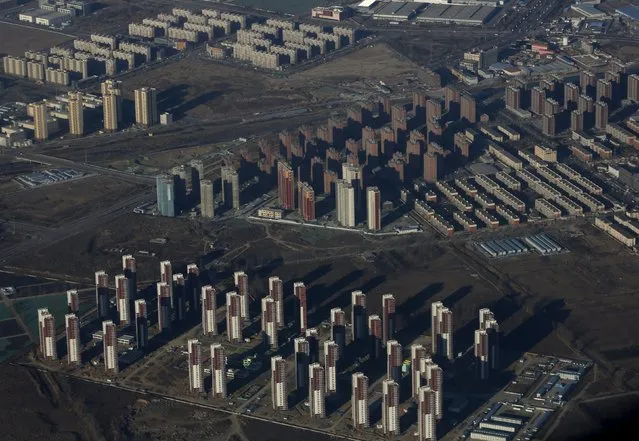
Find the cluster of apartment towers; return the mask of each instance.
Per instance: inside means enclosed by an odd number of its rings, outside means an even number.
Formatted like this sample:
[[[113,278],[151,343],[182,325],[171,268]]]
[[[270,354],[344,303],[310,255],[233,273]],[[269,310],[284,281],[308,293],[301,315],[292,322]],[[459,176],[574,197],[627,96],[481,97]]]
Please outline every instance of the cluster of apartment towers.
[[[28,109],[28,114],[33,117],[34,139],[38,141],[48,140],[50,133],[50,124],[53,116],[61,117],[68,120],[70,135],[85,136],[84,109],[86,100],[81,92],[71,91],[68,95],[66,109],[61,110],[57,109],[58,103],[46,100],[29,104]],[[111,132],[116,131],[122,128],[123,118],[121,81],[107,80],[101,84],[104,130]],[[148,127],[158,124],[160,120],[157,103],[157,89],[144,87],[134,91],[135,111],[136,124],[143,127]]]
[[[214,218],[216,207],[213,180],[204,178],[204,163],[200,160],[191,160],[189,164],[174,167],[167,173],[163,173],[156,176],[156,185],[157,207],[159,214],[163,216],[173,217],[199,204],[200,208],[200,213],[203,218]],[[236,210],[240,210],[240,191],[239,172],[231,165],[222,165],[221,170],[221,197],[222,201],[221,208]]]
[[[319,363],[319,329],[307,327],[307,289],[303,281],[292,284],[295,303],[295,321],[299,329],[299,336],[294,339],[295,382],[298,395],[308,393],[310,416],[324,419],[326,397],[338,392],[338,374],[346,346],[346,313],[340,308],[331,308],[330,313],[331,339],[324,342],[323,365]],[[351,335],[353,342],[369,342],[371,358],[380,359],[386,347],[387,374],[382,383],[382,425],[385,434],[399,434],[399,402],[403,360],[402,345],[394,339],[396,323],[396,300],[393,294],[383,294],[382,299],[382,316],[367,313],[367,296],[361,291],[352,291],[351,296]],[[441,301],[431,304],[431,354],[419,343],[410,346],[412,396],[418,403],[419,439],[435,441],[436,421],[442,418],[442,370],[431,357],[453,360],[453,313]],[[171,328],[172,322],[185,320],[186,315],[201,311],[202,333],[207,336],[218,335],[216,291],[211,285],[200,286],[198,266],[194,264],[187,265],[187,275],[173,274],[170,260],[160,263],[160,280],[157,284],[158,327],[161,332]],[[134,307],[136,342],[138,349],[148,346],[148,329],[147,304],[144,299],[133,299],[137,294],[136,263],[134,256],[126,255],[122,257],[123,273],[115,276],[116,306],[120,328],[132,324],[130,313],[132,298]],[[475,352],[477,373],[480,379],[485,379],[498,367],[499,325],[491,311],[486,308],[479,310],[479,328],[475,332]],[[249,306],[253,297],[249,292],[246,272],[234,272],[235,290],[226,293],[227,340],[231,343],[241,343],[244,324],[249,320]],[[269,277],[269,295],[261,299],[261,329],[270,347],[275,350],[279,347],[278,332],[285,327],[283,283],[279,277]],[[69,312],[65,317],[68,364],[81,364],[79,305],[78,291],[70,290],[67,294]],[[355,428],[369,428],[368,377],[360,372],[352,373],[352,421]],[[287,360],[279,354],[271,357],[271,385],[272,405],[275,410],[288,410]],[[224,346],[214,342],[210,347],[212,395],[219,398],[227,397],[227,363]],[[55,318],[45,307],[38,310],[40,348],[43,359],[57,360]],[[187,340],[189,384],[192,392],[204,392],[203,344],[197,339]],[[118,350],[117,325],[112,319],[102,321],[105,371],[118,374]],[[101,320],[109,316],[109,299],[108,273],[98,270],[95,274],[97,314]]]

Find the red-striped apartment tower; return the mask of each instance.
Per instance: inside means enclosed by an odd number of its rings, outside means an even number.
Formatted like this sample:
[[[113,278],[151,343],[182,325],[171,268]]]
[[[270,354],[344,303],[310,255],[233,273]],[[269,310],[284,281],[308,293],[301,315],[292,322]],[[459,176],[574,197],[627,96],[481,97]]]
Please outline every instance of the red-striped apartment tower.
[[[175,320],[181,322],[185,317],[186,312],[185,297],[185,283],[184,274],[178,273],[173,275],[172,287],[173,291],[174,305],[173,311]]]
[[[171,289],[172,285],[171,283],[159,282],[156,286],[157,291],[158,325],[158,329],[162,331],[171,327]]]
[[[412,344],[411,347],[411,371],[412,393],[412,397],[417,400],[419,388],[422,386],[421,380],[422,374],[421,367],[421,363],[423,359],[427,358],[427,352],[424,346],[419,344]]]
[[[352,387],[351,406],[353,427],[356,429],[368,428],[370,424],[369,415],[368,386],[369,382],[367,376],[360,372],[352,374]]]
[[[99,319],[108,317],[109,313],[109,296],[108,279],[108,275],[105,271],[101,270],[95,272],[96,298],[97,314]]]
[[[173,276],[172,265],[170,261],[167,260],[160,262],[160,282],[166,283],[169,288],[169,292],[170,306],[172,310],[174,308],[173,289],[172,287],[173,283]]]
[[[367,334],[366,313],[367,312],[366,295],[362,291],[356,290],[358,291],[352,291],[351,296],[351,316],[352,336],[352,340],[356,341],[365,339]]]
[[[115,276],[116,301],[116,305],[119,316],[120,325],[126,325],[130,323],[130,313],[129,290],[129,282],[123,273]]]
[[[320,340],[319,336],[319,332],[317,328],[307,328],[305,334],[306,340],[308,341],[309,351],[309,363],[318,362],[320,358],[319,355],[319,350],[320,346],[319,342]]]
[[[195,264],[188,264],[187,267],[186,292],[186,297],[190,304],[191,308],[191,312],[197,313],[200,307],[201,295],[201,286],[199,277],[200,273],[198,266]]]
[[[287,370],[287,364],[285,359],[278,355],[271,358],[271,384],[272,404],[274,410],[288,410]]]
[[[269,296],[268,296],[261,299],[262,318],[261,322],[262,330],[267,336],[269,346],[275,350],[278,346],[278,330],[276,320],[276,302]]]
[[[131,255],[122,255],[122,266],[123,272],[128,281],[128,288],[129,296],[132,300],[137,298],[137,271],[136,262],[135,258]]]
[[[136,344],[138,349],[146,347],[148,344],[148,309],[146,301],[143,299],[138,299],[134,301],[135,321]]]
[[[318,363],[314,363],[309,366],[309,396],[308,398],[311,418],[326,418],[325,403],[326,390],[325,383],[325,369]]]
[[[393,294],[384,294],[382,297],[382,313],[383,329],[382,342],[383,346],[386,346],[387,342],[394,338],[396,323],[396,300]]]
[[[79,295],[77,290],[68,290],[67,293],[67,307],[68,313],[78,313],[79,311]]]
[[[300,215],[304,221],[312,221],[316,219],[315,212],[315,193],[311,185],[305,182],[299,181],[298,184],[298,209]]]
[[[308,386],[308,370],[310,363],[310,346],[308,340],[304,337],[298,337],[294,339],[295,376],[296,391],[303,392]]]
[[[381,355],[383,336],[383,330],[382,319],[377,315],[370,315],[368,318],[368,330],[369,338],[371,343],[371,347],[370,351],[372,359],[379,359]]]
[[[49,311],[47,308],[41,308],[37,310],[39,328],[40,348],[41,354],[43,358],[51,360],[57,360],[56,334],[55,331],[56,329],[54,316]]]
[[[436,419],[442,419],[443,415],[443,372],[440,366],[433,362],[431,358],[422,358],[420,368],[422,375],[425,380],[425,385],[429,387],[435,396],[435,404],[434,402]]]
[[[483,380],[489,377],[490,370],[489,365],[489,338],[486,330],[479,329],[475,331],[474,340],[474,351],[476,367],[477,377],[482,380]]]
[[[307,328],[307,291],[305,286],[303,282],[296,282],[293,287],[296,306],[296,314],[297,322],[300,328],[300,335],[304,335]]]
[[[387,379],[392,379],[399,383],[401,379],[402,355],[402,346],[398,341],[394,340],[389,340],[386,347],[387,351]]]
[[[490,376],[491,371],[496,370],[499,364],[499,326],[496,320],[492,318],[492,314],[485,313],[483,324],[480,320],[480,329],[475,331],[475,338],[474,351],[477,374],[478,379],[484,380]]]
[[[340,355],[344,354],[346,343],[346,316],[343,310],[339,307],[330,309],[331,333],[331,340],[338,344],[340,351]]]
[[[418,405],[418,441],[436,441],[436,428],[435,405],[435,394],[429,386],[423,386],[419,388]]]
[[[234,343],[242,342],[242,329],[241,306],[241,297],[235,292],[228,292],[226,295],[226,308],[227,306],[226,314],[227,336],[228,341]]]
[[[81,364],[81,350],[80,329],[79,318],[74,314],[65,314],[65,325],[67,344],[68,365],[76,364],[77,365]]]
[[[324,341],[324,358],[325,362],[324,364],[326,372],[326,390],[327,394],[333,394],[337,392],[337,366],[339,359],[339,346],[334,341]]]
[[[433,302],[431,308],[431,319],[432,345],[431,352],[445,358],[451,360],[454,358],[453,347],[453,318],[452,311],[445,307],[442,302]]]
[[[227,369],[225,352],[223,347],[220,343],[215,343],[210,346],[211,356],[211,366],[212,388],[212,393],[215,398],[227,398],[227,379],[226,375]]]
[[[499,338],[500,328],[498,323],[496,319],[492,318],[492,319],[486,321],[484,325],[488,335],[489,351],[489,365],[491,372],[497,369],[499,365]]]
[[[295,182],[293,170],[289,164],[283,161],[278,161],[278,194],[279,204],[281,208],[291,210],[295,208],[295,202],[294,198],[295,192],[295,188],[294,184]]]
[[[373,231],[377,231],[381,230],[381,194],[378,187],[367,187],[366,191],[367,213],[367,226],[369,230]]]
[[[116,329],[116,325],[110,320],[102,321],[103,339],[103,355],[105,367],[105,370],[110,373],[116,374],[119,372],[118,357],[118,346]]]
[[[188,363],[189,383],[190,391],[200,393],[205,391],[204,386],[204,377],[202,357],[202,346],[198,339],[190,339],[187,341],[188,355]]]
[[[202,316],[202,330],[205,335],[217,335],[218,332],[216,316],[216,290],[210,285],[206,285],[201,288]]]
[[[241,308],[240,315],[243,321],[249,319],[249,303],[248,280],[248,276],[243,271],[239,271],[234,273],[234,281],[237,292],[239,294],[241,301]]]
[[[382,384],[382,424],[384,435],[399,435],[400,431],[399,416],[400,416],[399,403],[399,397],[400,393],[399,388],[399,384],[393,380],[385,379]]]
[[[274,276],[268,278],[269,288],[269,296],[275,301],[276,305],[276,322],[278,328],[283,328],[285,322],[284,313],[283,290],[283,285],[282,280],[278,277]]]

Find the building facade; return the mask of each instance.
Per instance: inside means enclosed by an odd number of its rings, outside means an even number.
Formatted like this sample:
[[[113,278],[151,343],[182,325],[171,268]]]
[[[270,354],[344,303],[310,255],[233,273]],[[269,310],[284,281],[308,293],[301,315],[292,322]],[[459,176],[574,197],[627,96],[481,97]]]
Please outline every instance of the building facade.
[[[218,333],[216,310],[217,310],[216,299],[217,291],[210,285],[206,285],[201,288],[202,316],[202,331],[204,335],[217,335]]]
[[[196,339],[190,339],[187,341],[188,357],[188,363],[189,383],[190,391],[193,392],[201,393],[205,391],[204,386],[204,375],[202,359],[202,344]]]
[[[288,410],[288,399],[286,363],[285,359],[278,355],[271,358],[271,382],[272,404],[274,410]]]
[[[326,418],[325,399],[326,390],[325,379],[325,369],[318,363],[313,363],[308,367],[309,377],[309,395],[308,399],[311,418]]]
[[[116,325],[110,319],[102,322],[103,340],[103,349],[105,369],[108,373],[116,374],[119,372],[118,355],[118,345],[116,329]]]
[[[37,313],[38,315],[38,321],[40,345],[40,352],[43,358],[49,360],[57,360],[56,333],[55,317],[51,314],[47,308],[40,308]]]

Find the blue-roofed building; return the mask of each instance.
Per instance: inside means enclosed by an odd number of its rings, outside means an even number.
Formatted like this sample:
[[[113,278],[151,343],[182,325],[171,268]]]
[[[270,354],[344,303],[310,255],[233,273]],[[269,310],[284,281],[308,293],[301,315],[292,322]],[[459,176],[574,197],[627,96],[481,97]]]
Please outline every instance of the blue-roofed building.
[[[572,10],[587,18],[591,19],[596,18],[604,18],[608,15],[606,13],[599,9],[594,5],[590,4],[576,4],[571,6]]]
[[[622,7],[616,9],[616,12],[620,15],[624,17],[635,21],[639,21],[639,6],[635,5],[630,5]]]

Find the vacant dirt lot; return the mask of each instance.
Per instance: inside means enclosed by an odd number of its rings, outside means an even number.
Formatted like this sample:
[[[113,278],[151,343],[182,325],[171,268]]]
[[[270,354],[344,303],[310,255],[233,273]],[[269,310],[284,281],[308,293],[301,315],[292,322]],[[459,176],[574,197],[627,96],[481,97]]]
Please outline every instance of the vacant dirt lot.
[[[409,61],[398,58],[397,54],[382,43],[377,43],[361,49],[355,52],[328,62],[298,74],[293,75],[291,79],[295,81],[321,80],[333,82],[361,80],[384,81],[392,84],[397,82],[403,76],[414,76],[419,74],[419,66]]]
[[[135,185],[109,178],[98,176],[92,176],[69,182],[43,186],[30,190],[13,193],[0,197],[1,218],[20,221],[26,221],[48,226],[54,226],[66,221],[81,217],[90,209],[90,205],[94,204],[108,206],[129,193],[136,190]]]
[[[636,321],[639,290],[639,273],[636,259],[620,244],[588,224],[578,226],[584,234],[577,237],[570,237],[577,229],[570,229],[554,233],[559,240],[570,249],[570,253],[544,258],[530,256],[523,259],[505,260],[494,266],[524,291],[530,294],[538,304],[553,303],[556,307],[547,313],[556,313],[562,317],[558,320],[571,334],[574,345],[588,351],[593,351],[615,368],[627,369],[629,382],[639,370],[639,325]]]
[[[602,42],[602,50],[608,52],[626,62],[632,62],[636,60],[639,55],[639,44],[632,42],[621,42],[613,40],[610,40]]]
[[[59,33],[50,31],[45,28],[41,29],[35,29],[24,26],[2,23],[0,23],[0,54],[7,54],[17,56],[24,56],[25,50],[32,50],[36,51],[51,47],[72,39],[72,37],[63,35]]]
[[[339,100],[341,92],[352,92],[350,84],[340,84],[346,82],[358,82],[360,87],[367,80],[377,83],[380,79],[393,84],[408,76],[414,77],[420,74],[417,66],[410,62],[401,60],[384,44],[377,44],[335,58],[312,68],[280,78],[256,71],[247,66],[222,64],[209,59],[201,53],[190,54],[177,62],[125,76],[123,80],[128,90],[144,86],[155,87],[160,90],[159,105],[179,115],[184,114],[202,120],[216,119],[222,116],[245,115],[288,107],[301,106],[329,100]],[[368,87],[367,94],[378,93],[374,88]],[[327,94],[326,87],[332,87],[331,92]]]
[[[179,116],[185,114],[197,119],[206,120],[241,114],[251,114],[255,112],[282,107],[302,105],[312,99],[307,90],[300,90],[283,80],[269,80],[265,75],[247,67],[228,66],[205,59],[204,55],[191,54],[176,62],[146,71],[142,71],[124,78],[127,89],[131,91],[144,86],[157,88],[160,92],[157,102],[162,109],[166,109]]]

